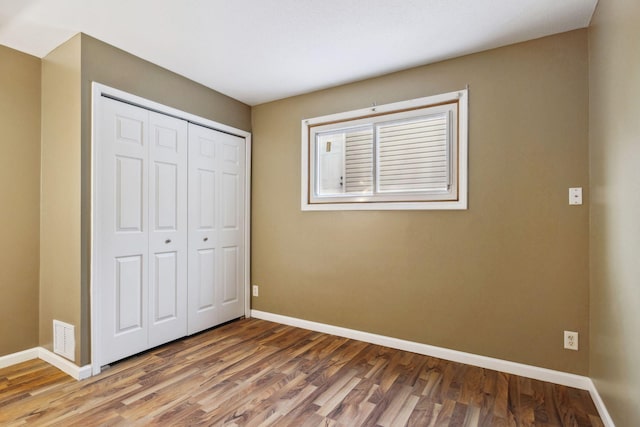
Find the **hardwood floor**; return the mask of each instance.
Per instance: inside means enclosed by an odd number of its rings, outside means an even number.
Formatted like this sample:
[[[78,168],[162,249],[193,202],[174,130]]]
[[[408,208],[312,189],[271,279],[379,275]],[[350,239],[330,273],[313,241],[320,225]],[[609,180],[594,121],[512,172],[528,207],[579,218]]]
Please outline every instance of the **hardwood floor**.
[[[603,426],[588,392],[498,372],[255,319],[238,321],[155,349],[116,364],[98,376],[78,382],[38,359],[0,370],[0,425],[58,425],[62,426],[127,425],[191,426],[195,425],[284,426]]]

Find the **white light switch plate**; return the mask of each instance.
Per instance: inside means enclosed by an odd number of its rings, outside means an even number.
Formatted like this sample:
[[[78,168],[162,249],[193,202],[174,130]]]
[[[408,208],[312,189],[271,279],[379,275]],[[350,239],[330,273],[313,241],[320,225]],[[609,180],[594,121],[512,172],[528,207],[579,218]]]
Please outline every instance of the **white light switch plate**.
[[[569,204],[572,205],[582,205],[582,189],[581,187],[577,187],[575,188],[569,188]]]

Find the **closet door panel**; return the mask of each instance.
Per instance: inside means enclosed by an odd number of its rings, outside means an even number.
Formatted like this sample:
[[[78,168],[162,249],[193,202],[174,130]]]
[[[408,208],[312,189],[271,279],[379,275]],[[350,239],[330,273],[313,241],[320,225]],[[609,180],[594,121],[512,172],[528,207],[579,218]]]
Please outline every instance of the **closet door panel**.
[[[157,113],[149,112],[150,133],[149,152],[150,171],[149,182],[149,217],[151,226],[149,232],[150,275],[149,279],[150,307],[149,348],[185,336],[187,332],[187,196],[187,165],[188,158],[187,125],[185,121]]]
[[[147,346],[148,322],[148,244],[147,232],[148,226],[147,179],[148,113],[136,107],[108,99],[102,99],[101,115],[97,121],[96,170],[99,174],[96,189],[98,195],[94,209],[101,214],[94,225],[100,243],[96,250],[101,254],[95,267],[98,271],[101,300],[101,351],[99,363],[104,365],[144,350]]]
[[[218,324],[218,309],[220,274],[220,254],[218,241],[219,235],[219,192],[220,180],[218,162],[218,145],[216,132],[200,126],[189,124],[189,244],[188,327],[189,335]]]
[[[219,164],[221,177],[219,210],[222,222],[218,242],[221,249],[221,280],[220,311],[218,319],[220,323],[244,316],[245,283],[244,272],[244,185],[245,173],[244,166],[245,146],[243,138],[238,137],[218,132],[220,153]]]

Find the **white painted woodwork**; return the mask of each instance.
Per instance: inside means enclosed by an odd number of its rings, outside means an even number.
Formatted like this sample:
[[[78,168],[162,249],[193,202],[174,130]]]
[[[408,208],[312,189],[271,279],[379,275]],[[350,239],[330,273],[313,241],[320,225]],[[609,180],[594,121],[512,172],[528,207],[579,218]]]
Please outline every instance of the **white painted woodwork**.
[[[222,284],[223,294],[220,300],[221,307],[217,323],[225,322],[244,315],[244,299],[246,290],[244,286],[244,242],[245,222],[244,224],[245,198],[244,192],[245,184],[245,172],[243,159],[245,158],[245,146],[243,138],[217,131],[221,147],[220,169],[222,174],[221,196],[219,200],[219,205],[222,212],[222,225],[218,242],[222,259]]]
[[[245,148],[244,139],[190,123],[189,128],[189,313],[188,329],[190,334],[244,315],[245,290],[244,285],[244,234],[245,172],[244,168]]]
[[[183,120],[101,96],[96,103],[94,150],[94,230],[92,275],[93,321],[97,324],[91,331],[98,336],[92,341],[94,374],[99,372],[99,367],[147,349],[245,315],[247,309],[246,278],[247,274],[246,229],[246,139],[193,124]]]
[[[187,327],[187,174],[188,159],[187,122],[165,115],[149,112],[150,135],[149,152],[150,165],[149,188],[149,333],[148,343],[150,348],[186,335]]]
[[[100,364],[103,365],[147,349],[148,325],[148,239],[148,187],[147,183],[148,153],[148,111],[109,99],[102,98],[96,145],[96,166],[100,174],[95,190],[101,196],[96,199],[95,209],[98,213],[95,226],[101,231],[97,237],[101,255],[97,267],[100,273],[101,317],[101,345]]]
[[[189,266],[188,333],[195,333],[216,324],[218,316],[218,308],[216,284],[219,280],[218,255],[217,247],[219,234],[217,225],[219,215],[216,211],[216,201],[219,191],[219,167],[217,159],[217,144],[215,139],[217,135],[214,131],[200,126],[189,125]]]

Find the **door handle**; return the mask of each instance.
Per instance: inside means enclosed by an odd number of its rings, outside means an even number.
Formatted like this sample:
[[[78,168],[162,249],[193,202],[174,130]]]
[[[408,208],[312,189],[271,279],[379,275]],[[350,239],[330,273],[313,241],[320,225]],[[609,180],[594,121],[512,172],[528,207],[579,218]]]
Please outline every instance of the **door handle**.
[[[165,242],[165,244],[167,244],[171,243],[171,239],[166,239]]]

